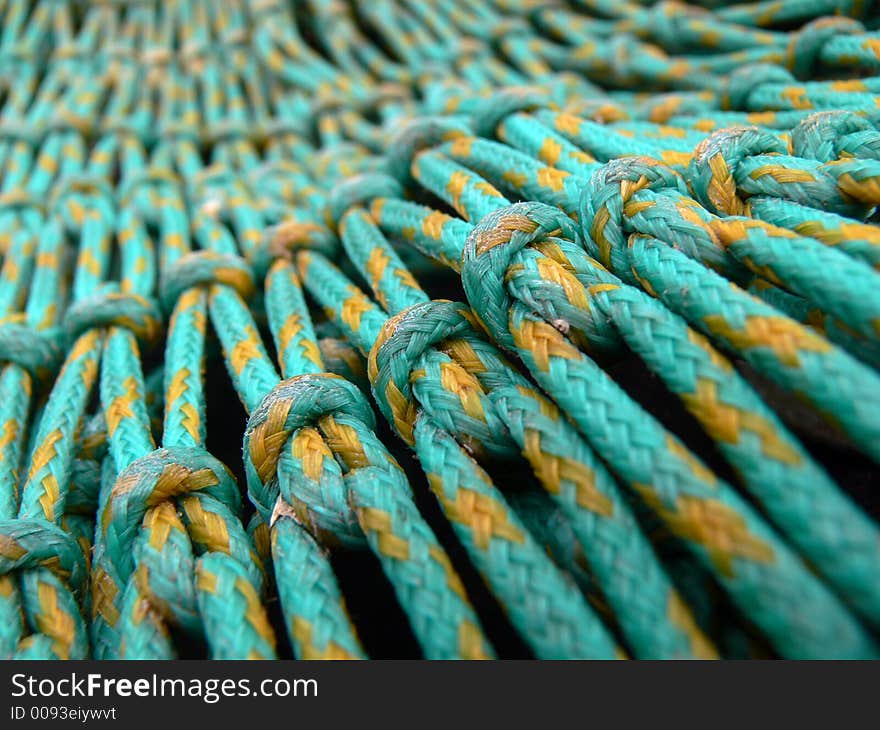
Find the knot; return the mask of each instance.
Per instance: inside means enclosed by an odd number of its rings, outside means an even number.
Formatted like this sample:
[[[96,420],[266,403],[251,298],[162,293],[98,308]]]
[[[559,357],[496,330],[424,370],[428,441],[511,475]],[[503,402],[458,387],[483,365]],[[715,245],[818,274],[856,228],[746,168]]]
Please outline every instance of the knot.
[[[243,449],[249,496],[265,521],[270,522],[280,514],[292,517],[322,542],[343,542],[347,544],[361,544],[364,538],[348,498],[348,491],[332,452],[311,426],[319,426],[324,417],[350,417],[371,429],[375,427],[375,417],[368,401],[356,386],[336,375],[324,373],[297,376],[280,382],[251,414],[245,431]]]
[[[444,300],[433,300],[411,306],[392,317],[384,324],[368,356],[368,373],[374,395],[383,413],[401,437],[410,445],[414,445],[414,426],[422,405],[447,430],[472,451],[482,451],[486,448],[501,455],[510,455],[510,441],[506,430],[485,400],[483,390],[478,381],[460,365],[439,361],[428,358],[435,346],[446,340],[474,338],[479,324],[466,304]],[[417,401],[413,384],[422,380],[421,393]]]
[[[597,250],[597,256],[602,264],[613,271],[620,272],[628,269],[626,248],[628,239],[625,208],[632,196],[641,190],[663,191],[678,195],[688,195],[686,183],[675,171],[653,159],[645,157],[615,159],[603,165],[594,172],[582,190],[579,208],[579,219],[583,224],[585,238],[593,243]]]
[[[120,585],[125,585],[133,570],[134,561],[132,547],[147,511],[165,501],[196,492],[213,496],[236,514],[240,513],[240,495],[234,478],[224,464],[201,448],[176,447],[158,449],[134,461],[118,475],[100,518],[99,528],[104,536],[105,554],[116,569]]]
[[[71,341],[87,330],[115,326],[123,327],[131,331],[141,345],[148,348],[158,341],[162,333],[162,314],[156,302],[149,298],[133,293],[116,291],[109,285],[99,292],[75,303],[67,310],[64,319],[64,327]]]
[[[243,300],[249,301],[254,293],[255,287],[252,272],[247,262],[237,255],[225,254],[205,250],[187,253],[176,260],[164,274],[160,288],[160,301],[166,313],[173,311],[178,299],[183,292],[195,286],[207,286],[217,284],[229,286],[236,290]]]
[[[473,132],[463,117],[446,117],[430,116],[415,119],[405,125],[388,146],[387,157],[388,172],[405,187],[410,187],[413,182],[411,171],[412,162],[419,151],[440,145],[455,138],[472,136]]]
[[[496,44],[504,41],[509,37],[513,35],[531,34],[529,23],[524,19],[519,17],[503,17],[491,24],[484,39]]]
[[[312,101],[312,115],[317,116],[324,113],[340,110],[354,111],[364,114],[368,114],[378,109],[384,104],[391,102],[405,102],[410,98],[405,86],[399,83],[391,82],[383,82],[362,90],[358,94],[350,96],[343,95],[334,90],[320,92]]]
[[[751,111],[748,101],[751,94],[756,88],[763,84],[772,84],[793,85],[796,81],[789,71],[779,66],[771,64],[748,64],[733,71],[723,84],[720,100],[721,108],[726,110]]]
[[[815,19],[805,25],[798,31],[791,35],[786,54],[786,61],[787,65],[798,79],[809,79],[818,76],[821,68],[821,53],[824,46],[831,39],[839,35],[858,34],[864,32],[864,26],[859,22],[851,18],[839,16],[829,16]]]
[[[511,296],[506,287],[506,276],[513,257],[528,245],[552,237],[566,238],[575,241],[579,240],[576,224],[558,208],[537,202],[522,202],[491,212],[480,220],[467,237],[462,253],[462,282],[469,302],[491,334],[507,347],[513,347],[513,338],[509,331]]]
[[[83,596],[88,575],[88,566],[82,549],[74,537],[49,521],[41,519],[9,519],[0,521],[0,575],[5,575],[13,571],[42,568],[52,571],[78,597]]]
[[[164,67],[169,66],[174,59],[174,55],[170,49],[157,46],[155,47],[148,47],[144,49],[140,55],[139,60],[142,64],[149,66],[157,66]],[[127,59],[128,55],[126,52],[125,56]]]
[[[116,197],[113,192],[113,188],[108,181],[103,178],[86,175],[71,175],[61,180],[53,186],[49,198],[49,209],[56,213],[66,224],[69,230],[78,230],[83,224],[82,206],[72,206],[73,198],[81,196],[89,200],[89,207],[93,209],[92,216],[96,212],[110,225],[113,220]]]
[[[599,97],[604,94],[599,87],[584,77],[572,71],[558,70],[553,72],[552,77],[545,80],[549,87],[550,95],[548,99],[548,105],[552,108],[562,108],[570,111],[572,107],[578,104],[587,97]]]
[[[736,127],[717,131],[702,141],[696,148],[688,169],[688,178],[696,198],[709,210],[720,215],[748,215],[749,204],[739,196],[736,175],[737,167],[746,157],[769,154],[788,154],[787,146],[779,137],[754,127]]]
[[[158,138],[169,143],[174,143],[182,141],[190,142],[196,145],[200,145],[200,133],[198,125],[194,123],[178,117],[172,117],[159,122]]]
[[[259,164],[246,173],[245,177],[252,190],[258,191],[268,197],[274,197],[287,203],[302,201],[308,191],[301,188],[313,188],[307,180],[306,172],[296,163],[286,160],[274,160]]]
[[[665,55],[662,50],[654,46],[648,46],[629,34],[615,34],[607,42],[607,54],[610,64],[607,69],[608,75],[614,79],[616,83],[623,85],[631,85],[635,82],[642,80],[638,61],[645,53],[647,48],[651,48],[655,52],[650,55],[652,65],[656,64],[659,58],[665,61]]]
[[[183,184],[181,178],[170,169],[151,166],[145,170],[126,176],[119,187],[120,208],[134,210],[141,221],[160,230],[163,228],[166,212],[170,210],[176,210],[185,222],[186,214],[184,207]]]
[[[7,142],[22,142],[33,148],[40,144],[42,137],[41,130],[35,130],[34,125],[30,124],[22,117],[9,115],[0,122],[0,140]]]
[[[271,256],[290,259],[295,251],[306,249],[316,251],[333,259],[339,248],[339,241],[336,235],[325,223],[312,219],[303,220],[295,217],[289,217],[281,222],[267,228],[268,248]]]
[[[343,141],[322,147],[315,151],[312,158],[312,170],[316,179],[339,179],[370,170],[375,167],[379,166],[384,163],[369,151],[367,147],[357,143]]]
[[[696,21],[711,19],[711,14],[705,9],[670,0],[662,0],[652,7],[640,12],[641,18],[635,21],[635,25],[649,33],[651,37],[658,41],[665,51],[676,53],[686,52],[690,47],[686,39],[689,26]]]
[[[22,212],[33,211],[41,215],[45,215],[47,211],[43,200],[23,189],[14,189],[0,195],[0,209],[4,214],[10,212]]]
[[[547,92],[540,88],[532,87],[506,87],[494,93],[488,98],[479,100],[471,116],[475,134],[480,137],[494,138],[499,124],[509,116],[518,112],[530,111],[551,106],[551,101]]]
[[[171,169],[152,166],[144,170],[128,176],[123,181],[119,188],[119,196],[122,207],[132,204],[138,195],[145,190],[149,193],[153,192],[152,188],[170,187],[175,195],[180,190],[181,180]],[[145,205],[138,211],[148,220],[157,219],[157,211],[151,206]]]
[[[127,118],[113,118],[102,120],[100,127],[100,132],[102,136],[114,136],[120,139],[128,139],[140,142],[150,137],[153,131],[149,128],[149,124],[134,117]]]
[[[857,113],[841,110],[816,112],[799,123],[791,132],[791,146],[794,155],[823,162],[832,162],[844,157],[854,157],[864,159],[880,159],[880,132],[866,119]]]
[[[375,198],[398,198],[403,197],[403,192],[399,183],[394,178],[382,173],[369,173],[355,176],[335,185],[330,194],[328,204],[328,210],[334,224],[337,228],[342,217],[351,207],[358,205],[368,206]]]
[[[93,115],[85,115],[79,114],[69,108],[60,108],[45,120],[43,128],[48,136],[54,133],[62,134],[75,133],[87,140],[94,137],[96,130],[95,119]]]
[[[240,179],[231,171],[225,167],[213,165],[203,169],[192,178],[188,192],[190,198],[195,205],[203,209],[207,207],[224,207],[224,203],[230,192],[240,187]]]
[[[72,175],[64,178],[52,187],[49,202],[49,208],[58,212],[66,204],[69,197],[80,195],[97,199],[98,202],[111,211],[115,202],[115,197],[112,185],[105,179],[100,177],[83,175]]]
[[[64,356],[64,335],[62,330],[55,328],[39,331],[23,323],[7,319],[0,321],[0,362],[13,363],[24,369],[38,381],[45,381],[56,372]]]
[[[260,130],[259,137],[263,139],[271,139],[289,136],[294,136],[299,137],[308,135],[307,114],[300,116],[292,116],[272,117],[258,122]]]
[[[226,118],[209,123],[204,129],[202,138],[205,143],[212,145],[243,140],[255,139],[259,128],[247,121],[230,118]]]

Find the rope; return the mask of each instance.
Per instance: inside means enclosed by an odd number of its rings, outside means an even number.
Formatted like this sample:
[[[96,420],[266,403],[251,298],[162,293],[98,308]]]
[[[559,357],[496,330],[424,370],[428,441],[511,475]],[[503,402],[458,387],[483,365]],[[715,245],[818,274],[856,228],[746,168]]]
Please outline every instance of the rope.
[[[736,4],[591,0],[546,5],[510,0],[416,3],[265,0],[61,3],[51,0],[0,1],[0,656],[7,658],[361,658],[392,655],[391,633],[431,660],[529,655],[541,658],[876,658],[880,625],[880,536],[868,486],[880,458],[880,234],[876,225],[880,194],[880,38],[870,2],[778,0]],[[351,578],[348,563],[375,567],[367,589]]]

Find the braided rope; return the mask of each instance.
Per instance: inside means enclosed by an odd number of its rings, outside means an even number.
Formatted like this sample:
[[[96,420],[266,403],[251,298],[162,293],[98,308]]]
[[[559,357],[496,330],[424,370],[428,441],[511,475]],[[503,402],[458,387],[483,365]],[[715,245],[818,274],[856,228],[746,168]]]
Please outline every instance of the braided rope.
[[[493,0],[360,3],[318,0],[295,6],[280,0],[59,3],[54,0],[7,0],[0,10],[0,656],[24,658],[171,658],[200,646],[214,658],[360,658],[381,651],[376,597],[346,578],[342,564],[365,550],[376,560],[422,654],[432,659],[508,656],[493,601],[537,657],[873,657],[880,628],[880,542],[867,484],[879,460],[880,254],[879,36],[870,2],[759,0],[739,4],[584,0],[572,5]]]
[[[512,309],[510,324],[508,322],[507,307],[502,302],[511,295],[499,293],[486,298],[487,269],[473,267],[468,271],[469,255],[476,259],[484,251],[494,257],[504,250],[505,236],[529,235],[538,230],[552,231],[561,225],[564,231],[566,225],[563,217],[558,216],[553,219],[553,224],[547,223],[542,230],[539,225],[531,216],[535,213],[530,213],[528,208],[522,208],[522,212],[518,209],[488,215],[489,219],[485,224],[481,223],[477,230],[485,230],[485,243],[472,243],[476,248],[470,249],[466,247],[464,255],[465,268],[463,272],[465,287],[473,304],[492,333],[508,346],[516,349],[517,353],[530,365],[533,374],[544,387],[548,389],[584,429],[584,433],[595,439],[603,419],[590,416],[591,411],[585,411],[579,406],[572,405],[572,361],[586,363],[586,360],[576,358],[572,351],[571,345],[564,345],[556,329],[561,327],[560,323],[564,323],[566,332],[569,332],[570,320],[563,315],[568,313],[555,310],[552,306],[548,321],[552,323],[553,328],[549,328],[523,310],[516,315]],[[450,176],[455,182],[445,185],[429,177],[429,183],[438,194],[447,194],[449,203],[454,206],[458,200],[458,206],[467,212],[483,213],[487,207],[482,202],[485,198],[470,199],[468,209],[462,201],[466,199],[460,190],[469,186],[478,191],[481,185],[484,196],[487,183],[481,182],[472,175],[468,176],[448,164],[452,169]],[[678,506],[666,516],[660,502],[654,504],[650,498],[645,496],[646,484],[649,480],[642,476],[635,481],[638,490],[644,498],[668,520],[682,509]],[[690,455],[686,455],[692,464],[685,466],[687,474],[698,483],[707,477],[708,473],[703,474],[704,467]],[[554,369],[551,364],[557,357],[567,368],[565,383],[553,386]],[[722,568],[723,560],[719,562],[719,555],[716,553],[712,561],[716,570],[720,567],[722,580],[733,578],[733,572],[730,567]],[[833,608],[834,600],[827,594],[818,601],[842,619],[846,620],[838,608]],[[606,290],[618,286],[606,280],[590,284],[598,290],[600,296],[607,296]],[[712,545],[715,540],[701,533],[694,545],[701,551]],[[633,473],[630,465],[626,464],[629,457],[618,465],[614,463],[628,481],[634,478],[628,475]],[[711,484],[710,491],[706,492],[706,497],[715,500],[718,495],[714,475],[707,484]],[[425,158],[426,153],[421,152],[414,163],[414,171],[417,175],[426,174],[422,172],[421,163]],[[658,454],[671,465],[668,457],[675,456],[676,451],[682,452],[683,447],[679,446],[675,450],[671,449]],[[692,351],[701,355],[701,359],[709,366],[713,365],[712,360],[700,352],[699,345],[695,345]],[[799,573],[802,580],[812,583],[803,569],[792,566],[793,573]],[[756,613],[753,617],[756,622],[761,623],[761,608],[755,608]],[[767,560],[759,557],[759,551],[752,554],[751,559],[760,562]],[[748,517],[738,517],[733,521],[740,525],[740,519],[755,520],[755,515]],[[781,567],[782,560],[773,558],[774,570]],[[772,479],[762,480],[764,484],[774,487],[776,482]],[[647,421],[643,421],[638,427],[643,434],[647,427]],[[679,523],[676,532],[681,533],[683,529],[687,535],[688,530]],[[691,404],[699,414],[700,408],[692,397]],[[533,331],[541,332],[539,347]],[[760,403],[755,396],[751,396],[754,405],[748,408],[753,408]],[[757,598],[760,590],[750,598],[740,597],[747,601]],[[715,429],[717,434],[717,420],[710,425],[710,430]],[[867,537],[873,529],[869,523],[863,523],[868,529]],[[643,339],[640,350],[640,354],[644,355],[645,342]],[[768,554],[775,554],[775,549],[767,545]],[[521,316],[524,324],[518,327],[515,323]],[[811,475],[804,482],[809,489],[811,480]],[[774,616],[774,620],[778,618],[778,613],[775,609],[770,611]],[[824,589],[815,583],[814,588],[824,593]],[[662,438],[665,445],[669,436],[662,437],[658,433],[658,438]],[[790,629],[786,628],[783,632],[786,636],[790,636]],[[826,479],[825,491],[832,489]],[[616,399],[619,403],[624,394],[619,393]],[[716,419],[719,417],[706,414],[707,419]],[[585,291],[581,299],[585,302],[588,298]],[[507,264],[499,264],[503,271],[507,269]],[[577,271],[579,269],[568,261],[568,265]],[[474,233],[469,241],[478,241]],[[591,378],[590,382],[594,387],[597,379]],[[873,539],[869,537],[864,544],[869,545]],[[567,292],[569,305],[573,296]],[[686,391],[693,392],[693,386],[686,387]],[[688,338],[685,333],[681,339],[686,342]],[[826,649],[821,651],[831,651],[830,642]],[[607,446],[601,450],[607,456]],[[550,344],[555,340],[560,342],[554,346]],[[850,624],[852,629],[859,630],[854,624]],[[648,321],[657,319],[656,313]],[[705,402],[714,401],[714,395]],[[762,453],[760,459],[765,460],[766,456]],[[791,620],[797,620],[796,615],[792,615]],[[846,502],[840,502],[841,506],[846,507]],[[741,556],[750,555],[749,550]],[[590,420],[577,420],[582,413],[581,418]],[[533,301],[528,300],[530,305],[534,306]],[[611,387],[610,381],[606,381],[608,387]],[[574,237],[575,233],[569,232],[570,236]],[[764,417],[760,417],[763,427]],[[737,589],[733,588],[735,598]],[[607,308],[603,313],[608,316]],[[822,474],[816,471],[820,479]],[[465,180],[462,185],[458,180]],[[765,526],[759,529],[766,531]],[[678,481],[683,478],[679,474]],[[833,555],[833,551],[825,554]],[[633,445],[640,442],[632,441]],[[834,499],[833,491],[830,498]],[[727,543],[727,538],[721,542]],[[656,475],[652,481],[656,482]],[[866,550],[866,554],[873,551]],[[793,589],[799,592],[802,589]],[[567,227],[571,231],[571,225]]]

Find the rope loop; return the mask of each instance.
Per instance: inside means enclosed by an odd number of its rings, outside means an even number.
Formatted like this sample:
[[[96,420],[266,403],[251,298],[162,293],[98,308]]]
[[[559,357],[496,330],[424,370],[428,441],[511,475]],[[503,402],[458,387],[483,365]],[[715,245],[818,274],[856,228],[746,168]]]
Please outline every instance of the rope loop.
[[[67,221],[70,228],[78,227],[81,223],[76,216],[66,215],[68,205],[75,196],[81,196],[95,201],[95,205],[105,216],[111,215],[116,199],[113,189],[109,182],[101,177],[85,175],[70,175],[57,182],[52,188],[47,207]]]
[[[73,304],[64,315],[63,325],[71,342],[88,329],[116,326],[128,329],[143,347],[150,348],[161,338],[163,320],[160,308],[155,300],[138,294],[115,290],[115,285],[105,284],[100,291]]]
[[[515,113],[529,111],[550,106],[551,100],[548,92],[539,87],[525,86],[521,87],[506,87],[499,90],[486,99],[478,101],[476,110],[472,113],[472,122],[474,130],[477,136],[488,138],[494,138],[499,124],[509,116]]]
[[[181,294],[188,289],[197,286],[209,286],[215,284],[229,286],[236,290],[243,300],[250,301],[256,289],[250,265],[240,256],[229,254],[222,254],[207,250],[189,252],[177,259],[164,274],[160,287],[160,300],[164,310],[168,315],[172,312]]]
[[[118,475],[100,518],[98,529],[102,532],[105,552],[121,585],[125,585],[134,568],[132,546],[148,510],[165,501],[197,493],[210,495],[232,510],[234,514],[240,513],[241,501],[235,479],[224,464],[203,449],[191,447],[159,448],[134,461]]]
[[[723,110],[752,111],[749,102],[750,98],[755,91],[764,85],[793,85],[797,82],[789,71],[780,66],[767,63],[747,64],[736,69],[722,82],[722,92],[719,99]]]
[[[627,257],[628,228],[625,210],[633,195],[642,190],[684,197],[688,195],[687,185],[683,178],[670,168],[650,158],[641,157],[616,158],[598,168],[583,189],[579,200],[579,219],[583,224],[585,236],[596,245],[601,263],[611,270],[618,272],[628,269]]]
[[[291,215],[281,222],[267,228],[268,248],[272,256],[290,259],[297,250],[314,250],[326,256],[333,256],[339,251],[340,245],[338,238],[330,228],[323,222],[313,219],[304,219]]]
[[[388,172],[406,189],[415,183],[411,174],[411,167],[416,154],[421,150],[437,146],[454,138],[470,136],[474,133],[465,117],[426,116],[414,119],[405,125],[389,144],[386,156]]]
[[[230,170],[223,166],[215,165],[203,169],[190,181],[188,194],[193,206],[203,211],[210,210],[219,212],[225,207],[225,203],[231,191],[241,187],[241,179]]]
[[[45,203],[36,195],[32,194],[25,190],[21,189],[16,189],[0,194],[0,207],[4,214],[11,212],[26,213],[24,212],[33,211],[41,215],[45,215],[47,211]]]
[[[819,75],[822,66],[821,57],[823,46],[834,37],[842,35],[856,35],[864,32],[864,26],[858,21],[849,17],[829,16],[818,18],[806,24],[798,31],[791,36],[786,52],[786,64],[798,79],[807,79]]]
[[[466,304],[445,300],[432,300],[410,306],[387,320],[379,333],[368,355],[368,374],[374,395],[380,408],[404,440],[411,444],[414,424],[420,408],[413,390],[412,375],[419,367],[424,356],[443,341],[472,335],[479,326]],[[450,430],[460,433],[466,441],[473,441],[477,447],[483,437],[473,434],[467,420],[458,417],[459,406],[454,409],[444,402],[444,394],[438,391],[432,407],[438,410],[447,410],[457,427]],[[506,440],[501,438],[501,447],[506,446]]]
[[[264,397],[259,407],[252,412],[245,431],[243,449],[249,496],[264,518],[271,525],[281,515],[293,517],[323,543],[362,544],[363,538],[356,516],[349,502],[347,488],[338,471],[329,464],[322,464],[323,457],[333,458],[331,449],[317,441],[315,428],[326,417],[349,417],[371,429],[375,428],[375,417],[369,403],[358,388],[341,377],[327,373],[299,375],[282,381]],[[302,463],[299,467],[287,455],[289,451]],[[321,466],[332,470],[325,474]]]
[[[864,117],[852,112],[843,110],[819,111],[807,117],[791,130],[791,146],[794,155],[823,162],[831,162],[844,157],[855,157],[863,159],[880,159],[880,132]]]
[[[84,596],[89,569],[83,551],[73,535],[47,520],[37,518],[25,519],[0,519],[0,575],[5,575],[14,571],[46,568],[55,574],[81,600]]]
[[[263,162],[246,173],[246,183],[251,189],[257,191],[261,190],[284,191],[278,197],[285,203],[295,203],[302,202],[307,197],[300,183],[306,177],[304,169],[296,163],[286,160],[276,160],[269,162]]]
[[[0,362],[13,363],[24,369],[40,382],[45,382],[56,373],[64,357],[63,346],[63,331],[56,328],[38,331],[28,325],[8,319],[0,320]]]
[[[398,198],[403,196],[403,192],[399,183],[395,178],[383,173],[366,173],[349,178],[332,189],[329,197],[328,212],[337,230],[341,220],[346,211],[352,207],[358,205],[368,206],[374,199],[387,197],[392,198]]]
[[[140,193],[146,191],[151,193],[155,190],[167,187],[176,193],[180,190],[181,178],[170,169],[151,166],[146,169],[127,177],[120,186],[119,193],[119,199],[122,207],[134,204]],[[147,206],[139,206],[139,213],[147,220],[151,221],[157,219],[157,211]]]
[[[739,193],[736,177],[737,167],[745,158],[758,155],[788,154],[786,143],[775,135],[754,127],[735,127],[715,132],[697,146],[688,169],[688,178],[696,198],[709,210],[720,215],[749,215],[749,204]]]
[[[576,224],[557,208],[539,202],[522,202],[489,213],[479,221],[468,236],[462,252],[462,282],[469,301],[493,337],[499,338],[509,347],[513,339],[508,331],[512,297],[505,285],[508,268],[518,252],[533,243],[558,236],[574,241],[580,240]]]
[[[0,122],[0,138],[3,142],[24,143],[32,148],[36,148],[42,140],[43,136],[41,129],[36,129],[24,119],[20,117],[8,116],[4,115],[4,118]]]

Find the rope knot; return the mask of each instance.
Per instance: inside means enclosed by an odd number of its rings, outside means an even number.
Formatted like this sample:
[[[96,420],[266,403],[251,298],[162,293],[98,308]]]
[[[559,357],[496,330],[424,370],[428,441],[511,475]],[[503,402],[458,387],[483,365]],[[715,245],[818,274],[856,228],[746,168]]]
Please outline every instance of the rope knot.
[[[396,179],[384,173],[368,173],[352,177],[334,186],[330,194],[328,204],[328,211],[334,225],[337,229],[344,214],[352,207],[358,205],[368,206],[375,198],[398,198],[403,196],[402,188]]]
[[[363,172],[369,171],[381,167],[384,163],[371,154],[367,147],[357,143],[343,141],[320,148],[314,152],[312,159],[312,170],[316,179],[342,179]]]
[[[47,207],[64,220],[67,228],[73,231],[80,229],[84,222],[83,201],[88,201],[85,206],[92,215],[96,214],[109,223],[115,219],[114,211],[116,198],[111,184],[105,179],[96,176],[80,175],[72,175],[62,179],[53,186]]]
[[[339,242],[337,237],[325,223],[312,219],[289,216],[284,220],[266,229],[268,240],[268,250],[272,257],[280,257],[291,259],[295,251],[306,249],[314,250],[326,256],[334,257],[339,249]]]
[[[230,254],[221,254],[213,251],[203,250],[188,253],[178,258],[164,274],[160,288],[160,301],[165,311],[169,313],[173,310],[180,295],[191,287],[217,284],[229,286],[236,290],[243,300],[248,301],[252,298],[255,288],[252,271],[247,262],[239,256]]]
[[[641,12],[641,22],[636,21],[639,30],[647,31],[662,47],[666,51],[672,53],[683,53],[690,49],[687,39],[687,29],[692,22],[700,20],[711,20],[711,14],[705,9],[672,0],[662,0],[652,7]]]
[[[852,112],[841,110],[816,112],[799,123],[791,132],[791,144],[793,153],[797,156],[824,162],[832,162],[844,157],[852,157],[864,159],[880,159],[880,132],[864,117]]]
[[[237,193],[241,188],[241,180],[231,171],[224,167],[217,165],[213,165],[204,169],[195,175],[190,183],[188,194],[194,206],[204,213],[214,212],[219,213],[225,206],[231,194]]]
[[[47,381],[56,371],[64,357],[63,332],[57,328],[39,330],[10,318],[0,319],[0,362],[14,363],[28,372],[38,381]]]
[[[859,22],[851,18],[839,16],[819,17],[806,24],[798,31],[792,34],[786,52],[786,64],[798,79],[807,79],[819,76],[822,65],[821,56],[824,45],[836,36],[858,34],[864,32],[864,26]]]
[[[720,215],[748,215],[749,207],[748,202],[740,196],[737,178],[737,168],[747,157],[772,154],[784,155],[788,153],[786,143],[775,135],[754,127],[734,127],[717,131],[702,141],[696,148],[688,169],[688,178],[696,198],[709,210]]]
[[[20,518],[0,520],[0,575],[5,575],[14,571],[41,568],[48,569],[67,585],[78,599],[83,599],[89,569],[83,550],[74,537],[60,527],[46,520],[37,518],[29,519]]]
[[[44,202],[36,196],[23,189],[14,189],[0,195],[0,207],[4,214],[12,212],[18,212],[23,213],[32,211],[41,215],[45,215],[47,211]]]
[[[207,126],[203,133],[203,141],[213,145],[257,138],[257,133],[261,130],[248,122],[241,120],[227,118],[214,121]]]
[[[389,172],[403,187],[410,187],[413,182],[411,168],[414,158],[419,151],[440,145],[452,139],[474,135],[466,118],[457,117],[426,116],[414,119],[403,127],[388,146],[387,157],[387,167]]]
[[[280,382],[251,414],[245,431],[243,449],[249,496],[265,521],[271,523],[280,516],[291,517],[304,526],[323,544],[361,545],[365,541],[355,513],[349,502],[348,490],[334,456],[337,449],[345,449],[344,444],[335,442],[331,449],[321,435],[330,419],[353,419],[371,429],[375,427],[375,417],[367,400],[356,386],[336,375],[323,373],[297,376]]]
[[[476,338],[479,325],[469,307],[462,303],[443,300],[433,300],[416,304],[398,313],[384,324],[368,356],[368,373],[374,395],[380,408],[402,438],[411,445],[415,444],[414,427],[419,412],[424,410],[471,452],[490,452],[507,456],[511,453],[509,435],[494,413],[478,380],[459,363],[454,342]],[[473,348],[466,351],[473,355]]]
[[[491,212],[480,220],[466,239],[462,255],[462,282],[469,301],[488,330],[508,346],[513,342],[509,333],[509,309],[513,299],[505,286],[508,269],[515,255],[530,244],[552,237],[563,237],[575,241],[579,240],[576,224],[558,208],[535,202],[522,202]]]
[[[26,120],[18,116],[13,116],[10,114],[0,122],[0,140],[7,142],[17,143],[22,142],[33,148],[38,146],[42,138],[41,130],[35,130],[34,125],[28,124]]]
[[[722,92],[720,96],[721,108],[727,110],[752,111],[749,101],[751,95],[760,85],[769,84],[794,85],[796,81],[789,71],[779,66],[771,64],[748,64],[733,71],[722,85]]]
[[[148,510],[163,502],[193,494],[205,494],[215,498],[238,515],[240,511],[240,495],[234,478],[224,464],[201,448],[176,447],[158,449],[134,461],[118,475],[100,518],[99,528],[103,536],[104,553],[113,567],[117,584],[124,586],[134,569],[133,543]]]
[[[304,169],[296,163],[286,160],[275,160],[258,164],[254,169],[247,172],[244,176],[251,190],[258,191],[261,197],[273,198],[286,204],[300,202],[307,199],[309,186],[300,184],[301,180],[307,176]]]
[[[179,196],[181,180],[171,169],[151,166],[145,170],[126,177],[119,189],[119,197],[122,206],[137,205],[138,212],[145,221],[154,222],[159,220],[160,212],[159,207],[150,204],[152,195],[160,191],[169,190],[171,194],[167,193],[160,196],[169,200]]]
[[[525,19],[518,17],[502,17],[487,28],[488,31],[484,40],[494,43],[501,43],[511,36],[518,35],[529,34],[530,30],[529,24]]]
[[[281,138],[288,136],[304,136],[308,134],[307,130],[308,126],[306,122],[308,114],[294,116],[276,116],[265,119],[258,122],[260,128],[259,137],[267,140]]]
[[[579,211],[585,237],[595,245],[600,263],[614,271],[621,271],[628,268],[626,251],[628,236],[632,231],[628,221],[627,206],[633,196],[642,189],[682,196],[689,194],[684,179],[670,168],[651,158],[643,157],[629,157],[612,160],[595,171],[581,193]]]
[[[520,112],[530,111],[551,106],[552,102],[548,93],[539,87],[522,86],[524,87],[506,87],[499,90],[486,99],[479,100],[471,116],[472,125],[477,136],[488,138],[494,138],[498,127],[508,116]]]
[[[531,317],[537,315],[557,331],[576,340],[584,334],[593,349],[599,345],[611,351],[617,350],[619,340],[605,315],[594,307],[594,293],[605,290],[607,281],[617,281],[583,251],[576,226],[569,217],[556,208],[538,203],[519,203],[485,216],[464,243],[462,278],[469,302],[493,337],[511,348],[516,337],[511,333],[511,308],[517,299]]]
[[[628,121],[631,117],[630,112],[618,103],[609,100],[584,98],[574,100],[565,106],[565,113],[596,122],[600,124],[609,124],[620,121]]]
[[[200,134],[198,125],[185,119],[179,117],[177,118],[165,118],[159,124],[158,137],[170,143],[185,141],[198,145],[200,142]]]
[[[153,299],[130,292],[121,292],[115,289],[115,285],[107,284],[97,293],[73,304],[65,313],[63,326],[71,341],[89,329],[116,326],[123,327],[131,331],[140,344],[146,348],[150,347],[160,339],[162,332],[162,315],[158,305]]]

